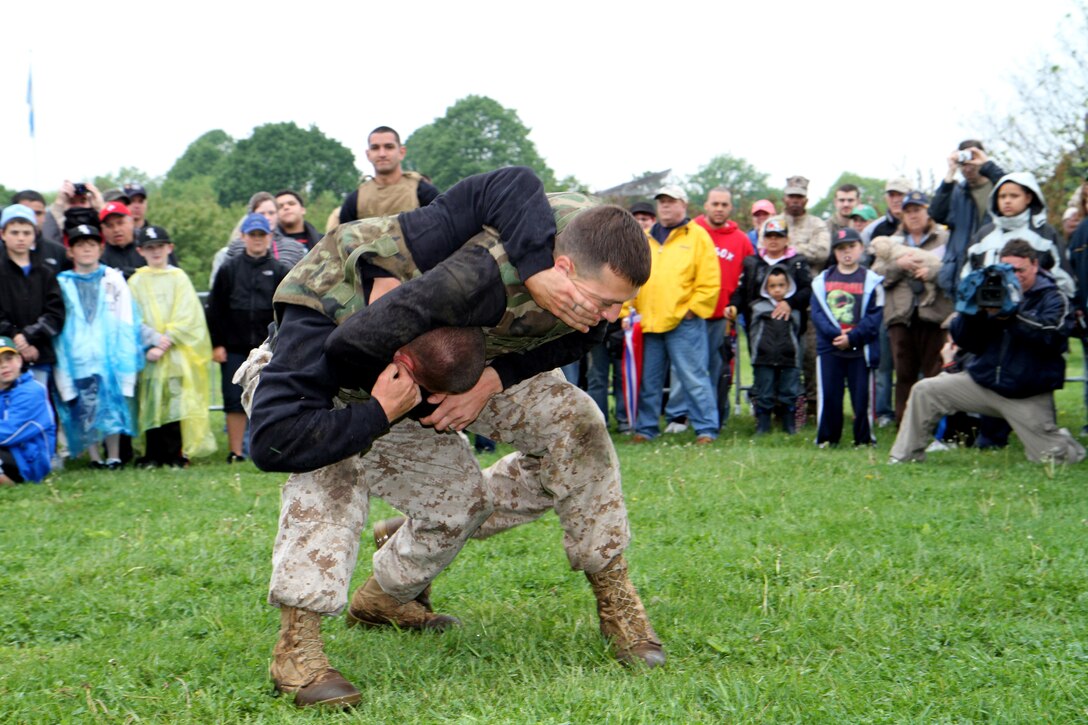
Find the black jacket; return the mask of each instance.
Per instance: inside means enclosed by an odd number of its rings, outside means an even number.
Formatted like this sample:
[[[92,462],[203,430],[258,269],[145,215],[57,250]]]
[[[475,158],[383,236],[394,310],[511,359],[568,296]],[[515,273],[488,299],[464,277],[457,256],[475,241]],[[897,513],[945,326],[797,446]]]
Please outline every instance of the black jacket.
[[[984,312],[976,315],[958,315],[951,324],[952,337],[958,346],[973,355],[966,364],[966,371],[976,383],[1007,398],[1026,398],[1063,387],[1066,365],[1064,356],[1073,322],[1072,306],[1069,299],[1061,293],[1048,273],[1040,269],[1035,284],[1025,294],[1016,314],[1007,318],[991,317]]]
[[[273,296],[277,287],[289,271],[288,266],[272,257],[270,253],[259,259],[243,254],[228,258],[218,271],[208,302],[208,324],[213,347],[225,347],[228,352],[247,354],[267,338],[269,325],[273,319]]]
[[[39,354],[38,364],[53,364],[56,360],[52,339],[62,331],[65,318],[65,306],[59,285],[53,273],[47,267],[32,262],[30,274],[25,276],[20,266],[11,261],[5,251],[0,250],[0,335],[11,337],[19,333],[23,334],[29,343],[38,348]]]
[[[282,226],[277,226],[277,232],[282,236],[286,238],[294,239],[305,246],[308,252],[323,238],[323,234],[316,229],[310,222],[303,220],[304,224],[303,229],[304,236],[300,238],[293,235],[285,231]]]
[[[740,314],[750,315],[753,303],[763,299],[761,292],[768,272],[772,266],[759,253],[744,258],[738,285],[730,300],[730,305],[734,306]],[[787,301],[791,308],[802,312],[802,332],[807,317],[811,295],[811,273],[806,258],[791,247],[787,251],[790,256],[776,261],[773,265],[786,268],[796,287],[796,291]]]

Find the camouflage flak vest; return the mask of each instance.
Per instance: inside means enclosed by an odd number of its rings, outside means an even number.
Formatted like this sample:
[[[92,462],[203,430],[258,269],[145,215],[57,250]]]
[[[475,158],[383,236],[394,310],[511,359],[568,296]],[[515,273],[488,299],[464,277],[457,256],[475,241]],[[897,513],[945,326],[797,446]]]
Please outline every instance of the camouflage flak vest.
[[[341,225],[322,239],[306,257],[293,268],[278,288],[274,298],[275,305],[296,304],[320,312],[338,324],[366,305],[363,288],[356,272],[360,260],[384,269],[397,279],[406,281],[421,275],[406,245],[396,217],[380,217],[360,220]],[[529,350],[568,333],[572,330],[535,303],[508,257],[497,230],[487,227],[464,244],[486,248],[499,265],[501,277],[506,289],[507,307],[502,319],[496,326],[484,330],[489,360],[506,353]],[[590,197],[576,192],[564,192],[547,195],[560,233],[579,212],[600,203]]]
[[[389,186],[380,186],[372,179],[368,179],[358,187],[357,193],[356,218],[361,219],[373,217],[388,216],[419,208],[418,189],[422,176],[416,172],[406,171],[397,183]]]

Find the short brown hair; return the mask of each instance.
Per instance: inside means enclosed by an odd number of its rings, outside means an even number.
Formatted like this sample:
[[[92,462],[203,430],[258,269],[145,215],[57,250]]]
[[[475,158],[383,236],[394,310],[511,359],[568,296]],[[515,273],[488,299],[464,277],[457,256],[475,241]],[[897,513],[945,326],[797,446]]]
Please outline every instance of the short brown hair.
[[[646,234],[631,213],[619,206],[613,205],[601,205],[583,211],[573,218],[562,233],[557,236],[555,244],[556,253],[570,256],[583,270],[587,276],[598,274],[606,266],[620,277],[637,286],[643,285],[650,276],[651,260]]]
[[[1031,261],[1038,261],[1039,255],[1038,251],[1027,241],[1020,239],[1013,239],[1006,243],[999,253],[999,259],[1008,256],[1012,256],[1027,259]]]
[[[422,334],[403,347],[417,365],[413,372],[418,383],[431,393],[461,393],[470,390],[478,381],[485,367],[485,337],[481,327],[440,327]]]

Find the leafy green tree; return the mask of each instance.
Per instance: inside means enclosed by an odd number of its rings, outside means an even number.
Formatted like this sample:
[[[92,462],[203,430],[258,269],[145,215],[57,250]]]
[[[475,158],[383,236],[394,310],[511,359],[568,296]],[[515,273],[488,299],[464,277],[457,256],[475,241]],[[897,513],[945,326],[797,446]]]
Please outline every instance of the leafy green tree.
[[[714,157],[694,174],[689,177],[684,185],[689,195],[690,207],[701,209],[710,190],[719,186],[729,188],[733,193],[734,206],[738,211],[745,210],[754,200],[771,197],[774,193],[770,187],[767,174],[759,171],[744,159],[727,154],[721,154]]]
[[[234,139],[222,130],[216,129],[204,134],[191,143],[166,175],[167,182],[184,182],[200,176],[218,176],[227,157],[233,152],[235,144]]]
[[[1006,170],[1031,170],[1040,182],[1046,199],[1051,223],[1058,224],[1071,194],[1079,185],[1088,167],[1088,55],[1084,51],[1084,39],[1088,29],[1088,2],[1079,0],[1061,21],[1044,57],[1036,61],[1027,60],[1011,79],[1016,98],[1007,116],[994,113],[982,120],[987,130],[987,147]]]
[[[220,204],[225,205],[247,201],[254,192],[264,190],[274,193],[280,189],[291,188],[310,198],[328,190],[340,196],[355,186],[359,177],[352,152],[340,142],[325,136],[315,125],[304,131],[293,122],[259,125],[249,138],[238,141],[215,175],[215,186]]]
[[[172,182],[168,184],[169,193],[161,194],[151,191],[149,202],[149,216],[154,223],[167,229],[175,243],[175,252],[180,266],[189,276],[197,290],[207,290],[212,261],[216,252],[227,244],[233,228],[245,210],[241,204],[226,208],[219,205],[211,176],[204,175],[182,182]]]
[[[555,190],[564,191],[575,191],[588,194],[590,191],[587,185],[580,181],[573,175],[569,175],[557,181]]]
[[[112,189],[120,188],[123,184],[132,182],[139,183],[147,188],[150,193],[158,184],[158,180],[154,179],[146,172],[134,167],[121,167],[116,174],[108,174],[95,177],[94,184],[103,192]]]
[[[405,142],[408,152],[404,166],[429,176],[435,185],[444,190],[467,176],[513,165],[529,166],[538,174],[549,191],[559,187],[553,172],[539,155],[529,137],[530,130],[521,121],[515,111],[505,108],[489,97],[469,95],[448,108],[444,116],[416,130]]]
[[[813,204],[811,197],[808,212],[820,217],[826,213],[830,215],[834,213],[834,200],[835,190],[841,185],[851,183],[859,187],[859,198],[861,202],[872,206],[880,212],[884,207],[883,196],[886,180],[862,176],[849,172],[843,172],[830,187],[827,192],[820,200]]]

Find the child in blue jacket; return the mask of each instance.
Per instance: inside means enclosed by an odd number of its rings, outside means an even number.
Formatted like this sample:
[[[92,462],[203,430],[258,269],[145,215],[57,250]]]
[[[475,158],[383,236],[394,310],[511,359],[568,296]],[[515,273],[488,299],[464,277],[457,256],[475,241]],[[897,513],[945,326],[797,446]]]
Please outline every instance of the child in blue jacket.
[[[46,389],[31,373],[22,371],[22,357],[10,337],[0,337],[0,487],[28,481],[39,482],[50,472],[50,462],[55,446],[56,425]]]
[[[864,249],[859,235],[853,228],[836,231],[832,244],[836,264],[827,268],[812,282],[811,315],[817,338],[818,416],[817,444],[821,447],[838,444],[842,434],[844,388],[848,387],[854,412],[854,445],[871,445],[876,442],[872,432],[874,395],[872,371],[879,365],[879,331],[883,315],[884,293],[881,276],[859,265]]]

